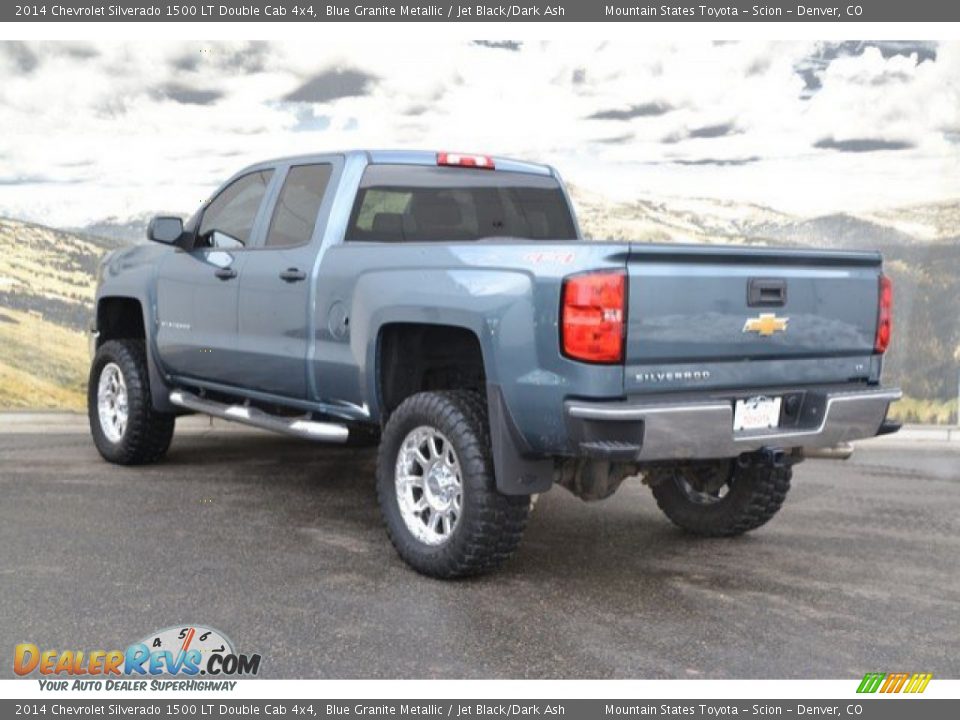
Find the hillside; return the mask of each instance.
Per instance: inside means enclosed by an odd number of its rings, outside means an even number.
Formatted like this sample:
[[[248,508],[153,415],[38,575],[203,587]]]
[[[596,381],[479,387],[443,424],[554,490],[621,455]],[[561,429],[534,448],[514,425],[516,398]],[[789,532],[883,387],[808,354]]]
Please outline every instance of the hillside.
[[[765,207],[706,199],[662,199],[614,203],[574,188],[571,193],[580,213],[582,231],[589,237],[622,239],[816,247],[843,249],[878,249],[884,253],[887,273],[893,278],[895,290],[895,320],[894,343],[886,358],[885,375],[888,382],[901,384],[906,394],[917,401],[900,405],[906,420],[944,422],[955,416],[960,344],[960,201],[897,208],[866,214],[835,214],[810,218],[794,217]]]
[[[9,219],[0,219],[0,408],[78,408],[83,406],[88,357],[85,331],[89,326],[94,288],[94,275],[98,260],[107,251],[118,246],[116,242],[70,233]]]
[[[762,206],[695,198],[645,198],[618,203],[573,187],[572,193],[586,237],[640,241],[720,243],[882,249],[895,286],[895,339],[885,367],[888,381],[901,384],[913,401],[900,404],[907,420],[946,422],[956,401],[958,359],[953,355],[960,347],[960,236],[960,202],[929,204],[860,215],[838,214],[809,218],[796,217]],[[62,231],[9,219],[0,219],[0,407],[82,407],[87,359],[85,331],[89,323],[95,268],[103,253],[143,236],[146,218],[111,218],[76,231]],[[111,234],[110,238],[96,237],[94,231]]]

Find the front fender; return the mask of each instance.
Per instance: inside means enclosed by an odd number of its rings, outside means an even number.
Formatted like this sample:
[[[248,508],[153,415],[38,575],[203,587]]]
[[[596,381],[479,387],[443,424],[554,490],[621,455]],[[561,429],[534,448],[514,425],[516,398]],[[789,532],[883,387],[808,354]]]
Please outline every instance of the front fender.
[[[105,256],[98,267],[93,330],[97,334],[96,319],[100,301],[110,298],[130,299],[139,303],[142,315],[152,403],[155,410],[162,412],[173,412],[178,409],[169,403],[169,391],[156,346],[156,276],[159,265],[164,255],[174,251],[168,247],[152,244],[145,244],[114,251]],[[97,337],[97,345],[102,340]]]

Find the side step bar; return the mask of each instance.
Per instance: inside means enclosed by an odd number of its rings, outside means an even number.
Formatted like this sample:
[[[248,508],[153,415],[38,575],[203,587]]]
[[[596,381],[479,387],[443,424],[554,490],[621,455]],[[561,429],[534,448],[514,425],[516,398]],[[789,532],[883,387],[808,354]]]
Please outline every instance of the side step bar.
[[[350,431],[345,425],[311,420],[305,417],[288,418],[271,415],[259,409],[243,405],[221,403],[202,398],[192,393],[181,390],[170,391],[169,400],[173,405],[208,415],[310,440],[332,443],[346,443]]]

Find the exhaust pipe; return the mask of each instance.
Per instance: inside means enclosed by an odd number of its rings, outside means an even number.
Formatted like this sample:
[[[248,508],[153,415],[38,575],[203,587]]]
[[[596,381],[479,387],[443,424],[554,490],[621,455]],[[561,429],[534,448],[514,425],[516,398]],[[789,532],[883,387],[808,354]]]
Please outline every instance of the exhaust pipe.
[[[854,452],[854,448],[852,444],[847,442],[842,442],[830,447],[818,448],[810,448],[805,450],[805,457],[810,458],[841,460],[845,460],[850,458]]]

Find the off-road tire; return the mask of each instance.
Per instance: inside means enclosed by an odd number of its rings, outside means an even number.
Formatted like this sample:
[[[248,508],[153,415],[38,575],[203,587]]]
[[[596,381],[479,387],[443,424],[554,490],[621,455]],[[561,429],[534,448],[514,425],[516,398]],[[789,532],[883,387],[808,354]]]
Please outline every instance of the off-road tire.
[[[737,536],[766,524],[780,509],[790,488],[792,470],[790,466],[770,466],[757,463],[742,464],[730,459],[724,467],[730,474],[729,492],[715,502],[704,504],[692,500],[681,482],[697,471],[690,466],[680,465],[653,470],[647,477],[658,506],[674,524],[687,531],[698,535],[712,537],[728,537]]]
[[[107,341],[98,348],[92,364],[88,384],[88,417],[94,442],[102,457],[112,463],[124,465],[148,464],[160,460],[168,450],[172,439],[175,423],[175,415],[156,411],[152,406],[145,346],[143,340],[129,339]],[[98,409],[98,386],[102,370],[108,363],[115,363],[120,369],[126,386],[128,403],[128,417],[126,427],[118,442],[113,442],[107,437],[101,425]]]
[[[504,563],[519,545],[530,511],[530,495],[504,495],[497,491],[491,454],[486,402],[480,394],[467,391],[421,392],[408,398],[392,413],[383,433],[378,455],[377,476],[378,501],[389,538],[399,554],[412,568],[427,576],[444,579],[460,578],[492,571]],[[462,513],[448,540],[440,546],[431,546],[418,540],[410,531],[401,516],[395,484],[395,468],[401,445],[409,432],[423,424],[441,431],[453,446],[459,460],[462,477]]]

